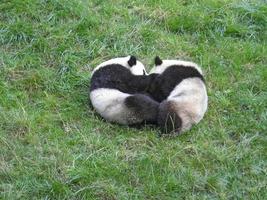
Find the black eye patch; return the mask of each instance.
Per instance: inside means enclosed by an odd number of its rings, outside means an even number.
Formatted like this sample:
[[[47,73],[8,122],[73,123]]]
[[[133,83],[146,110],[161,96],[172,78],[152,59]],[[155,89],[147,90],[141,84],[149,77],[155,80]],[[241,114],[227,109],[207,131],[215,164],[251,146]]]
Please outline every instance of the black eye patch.
[[[146,75],[146,73],[144,69],[143,71],[143,75]]]

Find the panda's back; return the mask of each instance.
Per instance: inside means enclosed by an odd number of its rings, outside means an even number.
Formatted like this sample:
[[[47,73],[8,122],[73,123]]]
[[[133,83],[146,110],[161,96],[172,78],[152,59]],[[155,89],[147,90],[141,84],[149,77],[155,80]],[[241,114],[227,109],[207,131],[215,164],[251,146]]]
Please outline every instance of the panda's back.
[[[196,77],[194,78],[190,78],[184,79],[181,83],[177,85],[168,97],[167,100],[170,101],[174,102],[176,106],[176,110],[180,112],[186,113],[191,116],[192,119],[196,122],[200,121],[207,109],[208,100],[205,83],[200,79]]]
[[[117,89],[123,92],[129,92],[128,81],[131,81],[132,75],[130,71],[126,68],[119,64],[111,64],[100,68],[94,72],[92,77],[91,80],[90,91],[92,91],[96,89],[102,88]]]
[[[192,78],[196,78],[202,82],[204,85],[204,79],[202,75],[196,69],[192,67],[176,65],[173,65],[168,67],[165,71],[156,78],[150,87],[150,93],[153,97],[156,100],[160,102],[168,98],[171,93],[185,80]]]
[[[139,93],[143,92],[148,85],[151,80],[151,76],[141,75],[133,75],[130,70],[123,66],[119,64],[112,64],[100,68],[94,72],[92,77],[91,80],[90,91],[91,91],[102,88],[112,89],[116,89],[123,93],[132,94]]]

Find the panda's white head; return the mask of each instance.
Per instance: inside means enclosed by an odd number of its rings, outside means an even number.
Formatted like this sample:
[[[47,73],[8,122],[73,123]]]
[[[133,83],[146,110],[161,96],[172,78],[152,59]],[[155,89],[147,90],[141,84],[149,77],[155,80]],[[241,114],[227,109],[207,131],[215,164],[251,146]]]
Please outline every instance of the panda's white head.
[[[192,67],[196,69],[200,74],[203,74],[201,68],[195,63],[187,61],[179,60],[161,60],[159,56],[156,56],[155,59],[155,64],[153,68],[151,69],[150,73],[155,73],[160,74],[164,72],[168,67],[174,65],[188,67]]]
[[[143,64],[134,56],[127,56],[125,57],[120,57],[111,59],[100,64],[93,70],[93,73],[100,68],[105,66],[108,65],[115,64],[119,64],[125,67],[130,70],[132,74],[137,75],[147,75],[147,73]]]

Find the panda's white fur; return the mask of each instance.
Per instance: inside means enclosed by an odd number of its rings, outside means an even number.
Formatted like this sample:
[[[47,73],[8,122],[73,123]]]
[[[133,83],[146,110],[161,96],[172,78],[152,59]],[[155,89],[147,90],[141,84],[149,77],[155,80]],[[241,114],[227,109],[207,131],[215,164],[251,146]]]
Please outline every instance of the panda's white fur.
[[[162,64],[161,65],[157,65],[156,67],[156,65],[150,70],[150,74],[153,73],[161,74],[162,73],[170,66],[175,65],[180,65],[186,67],[193,67],[198,70],[200,74],[204,74],[203,73],[200,67],[195,63],[189,61],[177,60],[162,60]]]
[[[147,74],[146,70],[143,64],[138,60],[136,60],[136,64],[134,66],[130,67],[128,63],[128,62],[131,57],[132,56],[128,56],[124,57],[121,57],[113,58],[109,60],[105,61],[97,66],[97,67],[93,69],[92,75],[99,69],[105,66],[112,64],[119,64],[125,67],[131,71],[133,75],[143,75],[143,73]]]
[[[202,80],[198,78],[189,78],[184,80],[178,85],[175,88],[168,97],[166,101],[174,102],[175,108],[176,111],[181,118],[182,120],[182,124],[181,131],[184,131],[190,128],[193,124],[197,124],[203,117],[207,109],[208,101],[208,99],[206,91],[206,87]]]
[[[208,98],[205,83],[201,78],[197,77],[189,77],[184,79],[174,87],[174,88],[170,93],[165,101],[162,102],[159,108],[159,115],[166,116],[170,116],[165,112],[174,113],[179,117],[181,121],[181,127],[177,127],[173,123],[173,131],[177,133],[183,132],[191,128],[192,124],[197,124],[203,117],[207,109],[208,103]],[[179,67],[190,67],[196,69],[202,76],[203,73],[200,67],[196,63],[179,60],[158,60],[158,63],[151,69],[150,73],[162,74],[165,70],[172,66]],[[168,81],[168,76],[164,79]],[[168,109],[167,110],[165,105],[167,105]],[[156,64],[156,58],[155,61]]]
[[[90,94],[91,103],[96,110],[102,117],[108,121],[113,122],[115,122],[121,124],[130,124],[130,118],[133,113],[128,109],[124,103],[126,97],[131,96],[130,94],[124,93],[116,89],[101,88],[99,89],[93,90]],[[137,119],[136,123],[140,122]]]
[[[102,117],[108,121],[126,125],[127,124],[136,124],[144,122],[145,118],[141,115],[145,115],[141,112],[151,112],[149,111],[145,111],[144,105],[148,107],[148,109],[152,109],[156,112],[158,108],[158,103],[147,97],[143,95],[130,94],[124,91],[123,92],[116,88],[116,84],[114,88],[101,87],[90,91],[90,99],[92,104],[95,109]],[[111,65],[118,64],[122,68],[126,68],[130,71],[132,75],[141,77],[143,75],[147,74],[144,66],[141,62],[137,60],[131,67],[128,62],[133,57],[128,56],[124,57],[115,58],[111,59],[100,64],[94,69],[92,77],[98,71],[103,68],[113,66]],[[114,72],[120,75],[120,72]],[[145,101],[143,105],[143,100]],[[105,75],[102,76],[105,78]],[[145,79],[147,76],[144,76]]]

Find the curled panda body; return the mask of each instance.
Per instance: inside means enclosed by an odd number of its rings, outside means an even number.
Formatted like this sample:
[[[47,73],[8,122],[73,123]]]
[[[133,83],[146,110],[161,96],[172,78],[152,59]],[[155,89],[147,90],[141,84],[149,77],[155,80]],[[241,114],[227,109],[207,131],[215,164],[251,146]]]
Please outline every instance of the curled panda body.
[[[146,76],[146,72],[143,64],[137,60],[134,56],[128,56],[126,57],[117,58],[109,60],[97,66],[92,75],[90,89],[90,99],[92,104],[95,109],[102,117],[108,121],[128,125],[146,122],[151,123],[155,123],[157,118],[159,103],[142,93],[148,85],[152,77]]]
[[[149,92],[154,99],[160,103],[157,121],[158,124],[161,128],[163,133],[170,134],[178,134],[187,130],[190,129],[193,124],[197,124],[203,117],[207,109],[208,98],[205,84],[201,68],[194,63],[178,60],[161,60],[158,56],[155,59],[155,66],[150,73],[159,74],[150,85]]]

